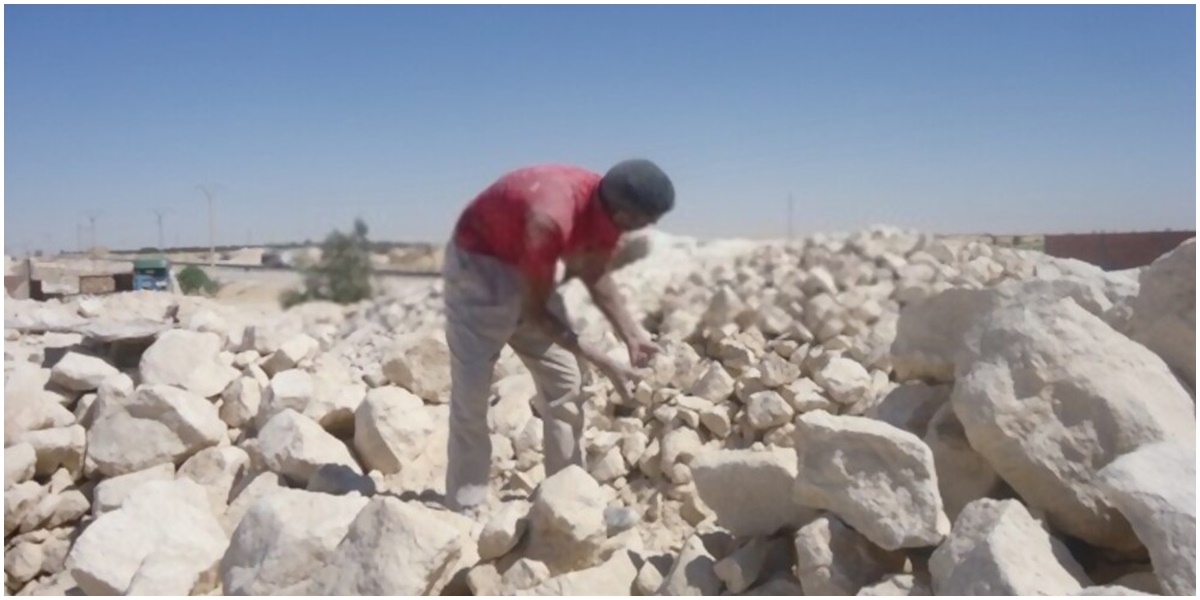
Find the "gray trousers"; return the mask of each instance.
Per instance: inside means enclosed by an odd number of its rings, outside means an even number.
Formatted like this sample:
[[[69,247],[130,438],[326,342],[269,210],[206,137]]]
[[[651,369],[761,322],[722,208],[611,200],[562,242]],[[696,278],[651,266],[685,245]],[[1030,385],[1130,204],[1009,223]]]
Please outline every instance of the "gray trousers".
[[[451,390],[446,495],[447,504],[456,511],[486,503],[492,450],[487,414],[494,367],[504,346],[509,345],[532,373],[541,406],[543,419],[545,470],[547,477],[572,464],[583,466],[581,441],[583,420],[580,366],[574,354],[555,344],[538,330],[521,322],[521,293],[519,275],[515,268],[490,257],[463,251],[452,242],[447,246],[443,270],[447,341],[451,356]],[[550,309],[565,320],[565,308],[559,295],[553,294]]]

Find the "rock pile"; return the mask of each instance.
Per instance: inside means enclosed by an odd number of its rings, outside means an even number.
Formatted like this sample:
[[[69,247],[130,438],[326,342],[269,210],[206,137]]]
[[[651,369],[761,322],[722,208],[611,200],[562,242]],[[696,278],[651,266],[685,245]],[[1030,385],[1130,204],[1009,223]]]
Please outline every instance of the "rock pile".
[[[448,419],[448,358],[441,327],[440,287],[346,307],[315,302],[278,313],[252,313],[201,300],[143,293],[52,303],[5,301],[5,590],[11,594],[598,594],[905,595],[928,594],[1195,594],[1195,254],[1192,240],[1141,271],[1113,273],[1028,252],[877,227],[850,235],[819,235],[794,244],[695,241],[651,233],[629,246],[616,278],[641,319],[664,347],[627,404],[605,379],[586,375],[586,464],[544,477],[540,403],[528,372],[506,351],[496,369],[489,420],[493,450],[493,503],[478,521],[440,509]],[[576,329],[615,355],[625,352],[576,281],[562,288]]]

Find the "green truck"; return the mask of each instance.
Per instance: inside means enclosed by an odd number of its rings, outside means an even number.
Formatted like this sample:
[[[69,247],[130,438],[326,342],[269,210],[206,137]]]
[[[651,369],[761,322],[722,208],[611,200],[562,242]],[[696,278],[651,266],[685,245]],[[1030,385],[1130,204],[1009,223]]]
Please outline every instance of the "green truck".
[[[155,257],[138,257],[133,262],[133,290],[158,290],[165,291],[171,289],[170,261],[164,257],[159,256]]]

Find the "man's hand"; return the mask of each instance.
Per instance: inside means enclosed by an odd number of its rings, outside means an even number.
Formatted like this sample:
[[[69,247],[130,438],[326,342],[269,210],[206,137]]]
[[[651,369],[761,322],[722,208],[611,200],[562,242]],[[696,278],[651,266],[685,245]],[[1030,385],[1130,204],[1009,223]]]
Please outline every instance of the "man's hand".
[[[639,333],[628,340],[627,344],[631,365],[638,368],[643,368],[647,366],[651,358],[664,350],[661,347],[652,341],[649,336],[643,333]]]
[[[612,383],[626,404],[634,404],[632,389],[638,378],[638,374],[629,367],[607,357],[603,357],[595,361],[596,366]]]

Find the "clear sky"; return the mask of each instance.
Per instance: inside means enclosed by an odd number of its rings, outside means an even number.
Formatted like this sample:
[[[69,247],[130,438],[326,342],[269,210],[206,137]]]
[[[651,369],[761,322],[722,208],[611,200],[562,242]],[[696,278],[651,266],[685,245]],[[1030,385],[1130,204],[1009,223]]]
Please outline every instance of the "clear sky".
[[[9,249],[73,247],[86,213],[98,212],[98,243],[112,247],[139,247],[157,242],[154,209],[166,209],[167,243],[207,244],[207,222],[198,183],[217,183],[217,243],[314,240],[362,215],[376,239],[443,241],[464,203],[505,169],[533,162],[562,161],[602,170],[619,159],[641,155],[659,162],[677,183],[677,210],[662,223],[666,230],[705,236],[782,236],[786,231],[786,198],[794,193],[796,231],[851,230],[880,222],[941,232],[1062,232],[1196,227],[1196,18],[1194,6],[657,6],[462,6],[8,6],[4,7],[4,242]]]

